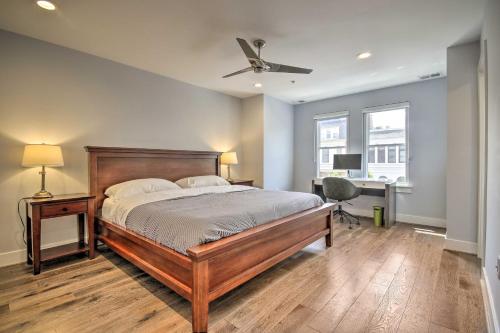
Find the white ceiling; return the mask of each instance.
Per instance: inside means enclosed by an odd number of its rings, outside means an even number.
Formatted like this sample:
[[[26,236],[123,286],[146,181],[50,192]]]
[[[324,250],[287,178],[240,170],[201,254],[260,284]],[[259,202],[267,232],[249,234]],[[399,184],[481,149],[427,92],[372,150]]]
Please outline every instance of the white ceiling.
[[[85,52],[193,84],[240,97],[264,93],[292,103],[302,100],[309,101],[417,81],[419,75],[437,72],[446,73],[446,48],[451,45],[475,39],[479,36],[484,0],[229,0],[53,0],[58,8],[55,12],[46,11],[36,6],[34,0],[0,0],[0,28]],[[315,69],[311,75],[272,73],[248,73],[222,80],[223,75],[249,66],[235,39],[237,37],[248,39],[263,38],[268,42],[262,57],[269,61]],[[370,50],[374,56],[364,61],[356,60],[357,53]],[[254,82],[262,82],[263,88],[252,87]]]

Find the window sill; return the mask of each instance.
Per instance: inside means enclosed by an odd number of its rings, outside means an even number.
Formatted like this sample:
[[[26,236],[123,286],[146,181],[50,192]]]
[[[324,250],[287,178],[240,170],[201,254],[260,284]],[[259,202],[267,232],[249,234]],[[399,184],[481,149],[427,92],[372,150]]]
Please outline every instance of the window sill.
[[[396,193],[402,193],[411,194],[413,191],[413,185],[412,185],[408,183],[397,183],[396,186]]]

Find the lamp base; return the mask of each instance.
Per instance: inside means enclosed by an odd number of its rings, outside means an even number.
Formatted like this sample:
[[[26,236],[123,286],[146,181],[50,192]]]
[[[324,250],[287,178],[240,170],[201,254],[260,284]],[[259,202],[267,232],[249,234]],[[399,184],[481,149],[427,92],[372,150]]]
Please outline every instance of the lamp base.
[[[35,199],[52,198],[53,196],[50,192],[43,190],[40,191],[32,195],[32,198]]]

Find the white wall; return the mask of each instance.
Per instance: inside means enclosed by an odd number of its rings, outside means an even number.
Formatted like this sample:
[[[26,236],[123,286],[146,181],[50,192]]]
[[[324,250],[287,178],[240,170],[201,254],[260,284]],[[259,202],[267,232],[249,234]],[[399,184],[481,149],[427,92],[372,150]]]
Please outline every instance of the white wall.
[[[311,191],[311,180],[315,177],[314,156],[314,115],[346,110],[350,111],[349,122],[349,152],[354,153],[363,153],[363,119],[361,109],[368,107],[404,102],[410,102],[409,121],[409,142],[411,155],[410,166],[410,176],[413,187],[413,193],[409,194],[397,193],[397,210],[401,217],[407,220],[416,220],[433,225],[444,225],[446,214],[445,206],[446,196],[446,78],[427,81],[388,88],[303,104],[296,106],[294,122],[294,188],[298,191]],[[371,209],[371,202],[361,197],[357,202],[358,208],[363,210]]]
[[[289,104],[266,95],[264,98],[264,188],[274,190],[291,190],[293,186],[293,121],[294,119],[293,106]]]
[[[448,48],[447,53],[448,93],[447,116],[448,120],[447,175],[447,200],[446,205],[447,227],[447,242],[452,247],[455,241],[469,242],[472,248],[477,241],[477,201],[478,157],[478,86],[477,69],[480,51],[479,43],[475,42]]]
[[[263,157],[264,145],[264,96],[262,95],[255,96],[243,99],[242,104],[241,135],[241,143],[243,155],[242,162],[242,178],[247,179],[254,179],[254,186],[263,187],[264,182]]]
[[[30,195],[39,189],[40,179],[37,168],[21,168],[21,162],[24,144],[42,142],[62,145],[65,164],[64,168],[48,169],[47,188],[54,193],[87,192],[87,159],[83,146],[88,145],[162,148],[224,151],[235,150],[239,152],[241,100],[86,54],[0,30],[0,204],[1,220],[0,243],[0,265],[13,260],[25,258],[20,225],[16,209],[17,199]],[[59,218],[42,223],[42,244],[71,240],[76,238],[76,224],[73,218]]]
[[[490,292],[490,298],[496,310],[496,316],[497,326],[500,321],[500,281],[497,277],[496,270],[496,260],[500,253],[500,138],[500,19],[500,1],[496,0],[489,0],[487,4],[486,9],[482,38],[487,40],[487,62],[488,72],[487,76],[488,94],[488,143],[487,156],[488,160],[487,197],[487,218],[486,229],[485,270]],[[496,328],[500,333],[500,326]]]

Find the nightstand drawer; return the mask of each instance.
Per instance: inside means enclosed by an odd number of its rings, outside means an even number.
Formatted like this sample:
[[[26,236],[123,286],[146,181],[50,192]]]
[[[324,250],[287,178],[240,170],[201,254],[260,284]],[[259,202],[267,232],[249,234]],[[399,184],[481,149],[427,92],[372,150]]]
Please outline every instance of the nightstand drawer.
[[[41,217],[43,218],[61,216],[66,215],[70,215],[80,213],[87,213],[87,200],[83,201],[79,201],[66,203],[55,204],[49,205],[43,205],[41,208]]]

